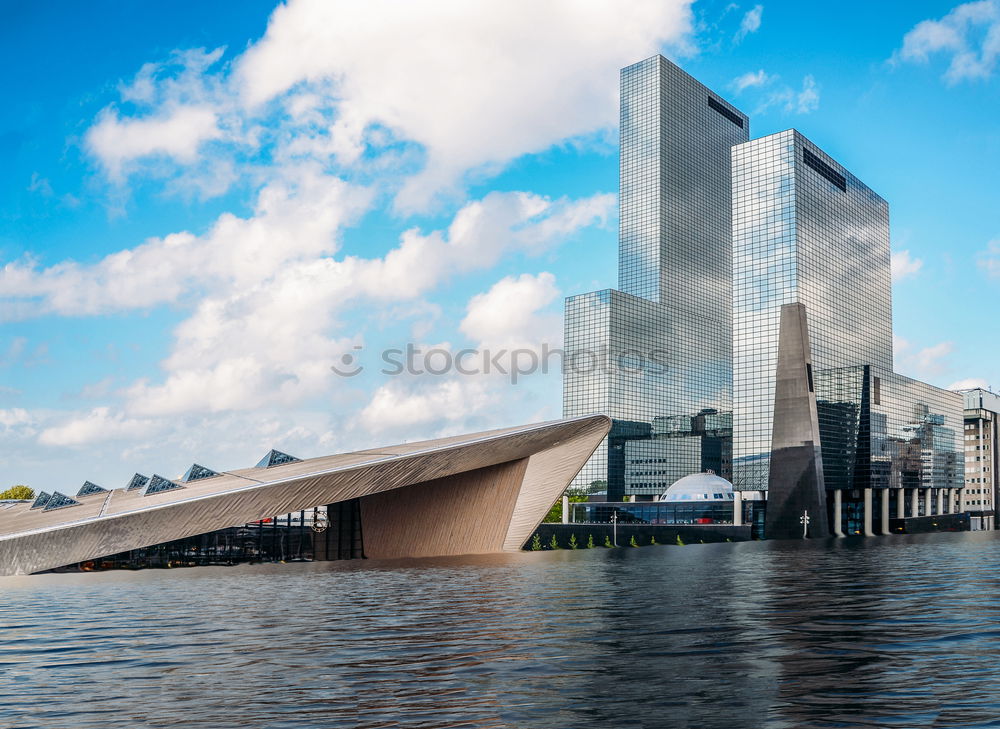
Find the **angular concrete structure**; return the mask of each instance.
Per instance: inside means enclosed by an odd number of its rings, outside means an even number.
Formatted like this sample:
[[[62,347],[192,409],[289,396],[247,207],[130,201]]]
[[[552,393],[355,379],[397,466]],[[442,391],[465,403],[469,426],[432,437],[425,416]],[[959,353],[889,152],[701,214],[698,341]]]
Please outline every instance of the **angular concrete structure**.
[[[808,537],[829,537],[829,528],[820,444],[820,435],[805,305],[799,303],[781,306],[775,387],[771,459],[765,529],[767,537],[776,539],[802,537],[805,531],[801,519],[808,514]]]
[[[363,546],[351,546],[350,555],[377,558],[416,557],[518,551],[609,431],[611,419],[598,415],[551,422],[225,472],[187,482],[164,480],[174,487],[153,492],[122,489],[77,496],[78,503],[55,509],[32,509],[29,502],[0,509],[0,574],[29,574],[306,509],[328,505],[332,517],[351,518],[351,533],[363,534]]]

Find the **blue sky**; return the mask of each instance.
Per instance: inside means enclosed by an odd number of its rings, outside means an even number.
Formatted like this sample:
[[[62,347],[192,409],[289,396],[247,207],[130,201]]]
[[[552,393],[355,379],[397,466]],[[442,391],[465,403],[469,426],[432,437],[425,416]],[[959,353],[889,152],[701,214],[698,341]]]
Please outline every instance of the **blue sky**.
[[[750,115],[752,137],[796,126],[889,201],[892,215],[897,370],[942,386],[1000,382],[996,313],[1000,289],[1000,86],[1000,1],[805,4],[792,2],[422,2],[292,2],[264,3],[1,3],[0,47],[4,104],[0,114],[0,443],[0,482],[70,490],[87,478],[118,487],[135,471],[178,474],[193,461],[223,469],[251,463],[272,445],[303,456],[560,416],[559,373],[533,374],[514,384],[500,373],[388,376],[379,372],[379,352],[408,344],[454,353],[463,348],[533,350],[560,344],[563,296],[616,284],[617,82],[619,67],[661,51]],[[365,369],[355,377],[339,377],[329,369],[347,354]]]

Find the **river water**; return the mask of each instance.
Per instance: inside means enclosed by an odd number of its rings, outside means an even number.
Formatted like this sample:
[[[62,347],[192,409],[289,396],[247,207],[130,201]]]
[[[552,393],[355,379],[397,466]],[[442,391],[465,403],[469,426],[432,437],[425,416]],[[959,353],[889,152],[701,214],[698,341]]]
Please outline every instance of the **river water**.
[[[90,728],[201,727],[213,729],[364,727],[645,727],[797,727],[1000,727],[1000,538],[990,532],[811,542],[766,542],[565,551],[423,561],[292,564],[0,578],[0,727]]]

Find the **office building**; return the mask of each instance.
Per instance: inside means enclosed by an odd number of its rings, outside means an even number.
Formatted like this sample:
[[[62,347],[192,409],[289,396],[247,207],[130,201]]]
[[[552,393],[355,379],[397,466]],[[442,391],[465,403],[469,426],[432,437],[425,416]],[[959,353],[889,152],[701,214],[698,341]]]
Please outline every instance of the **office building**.
[[[997,528],[995,512],[998,497],[996,475],[1000,462],[998,458],[998,423],[1000,419],[1000,395],[982,388],[963,391],[964,405],[964,449],[965,483],[959,508],[970,515],[971,529],[976,530],[988,530]]]
[[[602,411],[613,418],[611,433],[573,483],[577,488],[607,489],[609,501],[630,497],[652,499],[681,476],[711,468],[728,476],[731,448],[731,216],[730,147],[749,139],[747,116],[660,55],[621,70],[621,114],[619,287],[570,297],[566,301],[564,389],[564,417]]]
[[[774,485],[787,479],[789,465],[772,462],[773,439],[785,423],[774,421],[781,314],[790,305],[800,305],[802,325],[808,332],[807,352],[800,360],[816,410],[818,479],[827,493],[833,534],[867,534],[913,530],[918,525],[905,519],[953,514],[955,495],[962,486],[959,435],[962,431],[961,397],[892,372],[892,319],[888,207],[884,200],[799,132],[790,130],[733,146],[734,402],[733,480],[737,494],[768,491],[768,524],[790,494]],[[788,535],[799,531],[798,514],[787,513],[783,528]],[[804,428],[810,422],[804,400],[798,413]]]

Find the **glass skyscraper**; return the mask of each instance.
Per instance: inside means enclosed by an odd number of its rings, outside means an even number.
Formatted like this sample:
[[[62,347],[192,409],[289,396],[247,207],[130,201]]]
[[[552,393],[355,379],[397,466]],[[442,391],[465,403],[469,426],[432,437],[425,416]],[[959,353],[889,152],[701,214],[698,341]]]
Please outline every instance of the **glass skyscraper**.
[[[733,147],[734,417],[734,486],[740,491],[767,490],[779,314],[782,304],[801,303],[807,307],[814,370],[866,364],[892,369],[891,287],[888,207],[886,202],[799,133],[793,129]]]
[[[619,289],[593,292],[566,299],[564,405],[566,417],[601,411],[615,419],[611,434],[576,479],[574,486],[607,485],[609,497],[660,494],[679,477],[708,468],[728,474],[731,445],[732,370],[731,351],[732,273],[730,148],[748,139],[748,118],[667,59],[657,55],[621,70],[621,102]]]
[[[608,500],[661,494],[679,477],[711,469],[732,480],[738,499],[773,488],[784,518],[798,520],[800,513],[785,514],[796,486],[795,467],[782,450],[795,447],[797,415],[789,409],[777,424],[774,419],[780,324],[783,308],[799,312],[807,345],[801,367],[787,359],[789,377],[808,373],[808,397],[783,401],[808,403],[818,442],[807,455],[814,467],[812,510],[831,505],[833,533],[890,531],[890,490],[895,489],[895,519],[951,513],[961,484],[962,396],[893,373],[889,207],[883,199],[799,132],[790,130],[749,141],[748,117],[667,60],[657,55],[621,70],[619,288],[572,296],[566,302],[564,413],[567,417],[602,411],[613,418],[612,431],[573,484],[577,487],[607,486]],[[772,447],[780,425],[784,445]]]
[[[892,372],[891,278],[888,207],[885,201],[797,131],[789,130],[733,147],[734,414],[733,485],[740,492],[765,491],[774,475],[770,464],[779,315],[783,304],[801,303],[808,314],[811,367],[819,425],[823,481],[834,507],[833,525],[835,533],[870,533],[890,531],[890,520],[953,513],[953,489],[962,488],[962,457],[959,439],[962,428],[961,396]]]

